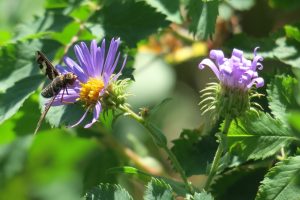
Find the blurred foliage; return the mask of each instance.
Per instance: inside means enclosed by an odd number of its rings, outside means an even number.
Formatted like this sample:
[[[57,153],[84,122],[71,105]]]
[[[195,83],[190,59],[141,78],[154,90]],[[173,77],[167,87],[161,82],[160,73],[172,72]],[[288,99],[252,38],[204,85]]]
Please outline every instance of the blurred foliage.
[[[0,5],[0,171],[0,199],[63,199],[162,199],[218,200],[237,199],[299,199],[300,186],[299,181],[300,95],[300,26],[300,2],[296,0],[287,1],[273,0],[227,0],[223,1],[211,0],[51,0],[1,0]],[[128,90],[133,94],[128,101],[134,109],[147,119],[148,129],[154,131],[154,141],[140,125],[112,110],[101,113],[100,122],[89,129],[65,127],[79,119],[85,110],[80,104],[74,104],[51,108],[37,136],[32,135],[46,100],[40,97],[40,89],[49,83],[39,70],[35,60],[35,51],[40,50],[55,64],[63,64],[63,57],[67,55],[74,58],[73,46],[79,42],[95,39],[99,42],[104,38],[108,41],[114,37],[121,37],[121,50],[129,55],[123,78],[130,77],[133,81]],[[258,100],[264,109],[258,116],[252,113],[233,121],[225,138],[225,151],[217,173],[210,188],[202,190],[218,144],[215,134],[223,129],[222,120],[216,123],[206,116],[202,116],[196,104],[200,101],[198,93],[212,77],[211,72],[198,70],[197,66],[202,57],[206,57],[210,49],[216,48],[224,50],[226,54],[237,48],[242,49],[247,58],[253,58],[253,48],[260,46],[258,53],[265,58],[262,74],[266,87],[260,90],[266,96]],[[195,193],[190,195],[169,157],[157,148],[158,142],[163,146],[167,144],[177,158]]]

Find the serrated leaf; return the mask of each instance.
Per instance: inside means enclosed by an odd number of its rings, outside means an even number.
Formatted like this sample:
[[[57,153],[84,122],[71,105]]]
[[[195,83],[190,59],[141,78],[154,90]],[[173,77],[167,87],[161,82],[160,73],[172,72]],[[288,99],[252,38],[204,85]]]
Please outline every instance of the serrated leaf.
[[[167,19],[171,21],[176,23],[180,23],[182,22],[180,12],[180,7],[179,9],[180,4],[179,0],[145,0],[149,5],[155,8],[160,12],[167,16]]]
[[[164,19],[166,18],[163,14],[155,12],[155,9],[149,6],[144,2],[138,2],[128,1],[124,3],[120,3],[115,1],[105,6],[94,14],[89,21],[102,24],[103,28],[105,32],[107,37],[121,37],[122,41],[125,41],[130,47],[136,46],[136,43],[142,39],[155,32],[161,27],[165,27],[170,23]]]
[[[15,114],[22,105],[27,98],[34,92],[41,83],[43,81],[44,77],[40,75],[35,75],[37,76],[33,76],[25,78],[17,82],[11,87],[5,92],[7,93],[0,94],[0,123],[1,123],[7,119]]]
[[[199,137],[200,133],[196,130],[182,130],[184,131],[180,134],[180,138],[172,141],[174,145],[171,149],[177,158],[184,170],[186,175],[190,176],[198,174],[203,174],[207,172],[208,166],[212,161],[217,148],[217,144],[214,137],[208,136]]]
[[[286,121],[287,116],[286,115],[287,111],[294,109],[298,107],[294,96],[296,87],[297,81],[296,79],[290,76],[286,76],[280,75],[282,76],[276,76],[271,82],[268,86],[267,92],[268,94],[269,106],[271,110],[271,111],[275,118],[280,120],[285,125],[287,125]]]
[[[193,199],[194,200],[214,200],[213,196],[210,194],[204,191],[204,192],[199,193],[195,193]]]
[[[218,9],[219,1],[215,0],[210,1],[194,0],[190,0],[188,7],[188,13],[191,19],[191,23],[189,28],[192,33],[197,37],[201,39],[206,39],[209,37],[211,37],[215,30],[215,27],[216,19],[218,15]]]
[[[158,179],[152,178],[152,180],[148,183],[147,188],[144,195],[144,200],[172,200],[174,199],[170,185],[169,185],[163,181]]]
[[[94,188],[86,194],[85,199],[88,200],[120,200],[118,199],[127,200],[132,200],[132,198],[126,190],[119,185],[105,184],[100,184],[100,185]]]
[[[262,182],[262,184],[259,188],[256,198],[256,200],[280,200],[284,199],[293,200],[298,200],[300,195],[300,156],[294,156],[296,157],[291,157],[276,164],[276,166],[270,169],[270,170],[267,174]]]
[[[274,155],[282,148],[289,145],[292,142],[298,140],[291,132],[288,128],[284,126],[279,120],[273,119],[270,115],[266,114],[260,112],[258,118],[257,114],[252,113],[239,120],[238,123],[232,122],[227,136],[227,140],[230,153],[241,157],[247,160],[253,159],[255,160],[259,159],[263,159]]]

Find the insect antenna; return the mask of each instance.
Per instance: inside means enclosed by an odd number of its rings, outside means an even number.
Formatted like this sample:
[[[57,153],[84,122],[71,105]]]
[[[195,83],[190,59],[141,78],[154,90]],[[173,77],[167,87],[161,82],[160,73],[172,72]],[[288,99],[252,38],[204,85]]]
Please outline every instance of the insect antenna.
[[[42,122],[50,108],[55,99],[57,95],[55,95],[55,97],[54,95],[46,106],[44,111],[41,116],[39,120],[36,128],[34,132],[34,135],[36,135],[40,127]]]

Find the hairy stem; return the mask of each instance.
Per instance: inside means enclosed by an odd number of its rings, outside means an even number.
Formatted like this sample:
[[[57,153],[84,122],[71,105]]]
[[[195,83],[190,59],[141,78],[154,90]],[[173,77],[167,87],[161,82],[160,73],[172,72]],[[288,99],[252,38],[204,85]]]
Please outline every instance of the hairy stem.
[[[186,176],[184,171],[176,157],[173,153],[167,146],[168,145],[162,142],[157,146],[159,146],[166,152],[174,166],[176,170],[177,171],[178,171],[181,177],[185,184],[186,189],[192,194],[194,191]],[[119,108],[127,115],[134,119],[146,128],[153,138],[155,138],[158,136],[153,132],[156,131],[160,131],[160,132],[162,131],[152,124],[147,122],[146,121],[144,118],[137,114],[128,107],[129,106],[124,105],[120,105]]]
[[[206,182],[204,188],[205,190],[209,190],[208,189],[217,171],[219,164],[220,159],[223,153],[224,147],[223,148],[223,143],[222,138],[224,137],[219,137],[219,144],[213,160],[211,168]],[[226,119],[225,117],[225,122],[223,132],[222,134],[226,135],[228,132],[232,119],[233,118],[228,117]]]

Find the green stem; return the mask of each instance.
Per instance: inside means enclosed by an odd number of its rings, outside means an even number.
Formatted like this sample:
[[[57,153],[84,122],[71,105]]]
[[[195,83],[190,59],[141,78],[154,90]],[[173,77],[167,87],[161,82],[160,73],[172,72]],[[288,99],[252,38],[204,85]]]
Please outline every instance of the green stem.
[[[211,168],[206,182],[204,188],[205,190],[209,190],[208,189],[217,171],[219,164],[220,159],[223,153],[224,148],[223,145],[222,137],[223,136],[219,137],[219,144],[213,160]],[[230,117],[226,117],[228,118],[225,118],[225,122],[224,126],[223,133],[225,136],[227,134],[232,120]]]
[[[176,170],[178,171],[181,176],[181,177],[185,184],[186,189],[192,194],[194,193],[194,191],[186,176],[184,171],[176,157],[170,149],[168,148],[166,143],[165,142],[161,142],[157,145],[159,146],[167,153]],[[129,106],[124,105],[120,105],[119,108],[127,115],[131,117],[144,126],[149,132],[153,138],[157,138],[157,134],[154,133],[154,131],[158,131],[160,132],[162,131],[152,124],[148,123],[145,119],[137,114],[128,107]]]

